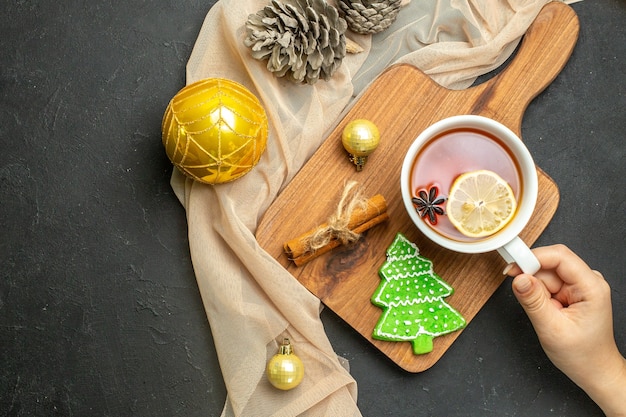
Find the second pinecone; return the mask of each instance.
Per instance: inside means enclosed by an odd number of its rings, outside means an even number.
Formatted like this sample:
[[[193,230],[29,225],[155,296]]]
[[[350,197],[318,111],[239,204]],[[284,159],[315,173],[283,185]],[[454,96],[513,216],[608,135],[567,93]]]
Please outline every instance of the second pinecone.
[[[374,34],[382,31],[389,27],[396,19],[401,7],[402,0],[339,0],[338,5],[350,29],[354,32],[361,34]]]

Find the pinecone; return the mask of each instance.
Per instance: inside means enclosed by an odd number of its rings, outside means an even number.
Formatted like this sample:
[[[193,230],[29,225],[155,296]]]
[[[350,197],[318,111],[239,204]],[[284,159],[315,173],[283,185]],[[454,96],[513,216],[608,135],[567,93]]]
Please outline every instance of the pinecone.
[[[339,0],[338,5],[347,22],[348,27],[353,31],[360,34],[374,34],[382,31],[389,27],[396,19],[402,5],[402,0]]]
[[[346,21],[340,17],[337,9],[323,0],[272,0],[271,4],[254,14],[249,15],[246,25],[247,36],[244,42],[246,46],[251,47],[253,57],[260,60],[267,59],[267,69],[280,77],[286,76],[298,82],[313,84],[321,78],[327,81],[340,66],[346,54],[346,43],[345,32],[347,28]]]

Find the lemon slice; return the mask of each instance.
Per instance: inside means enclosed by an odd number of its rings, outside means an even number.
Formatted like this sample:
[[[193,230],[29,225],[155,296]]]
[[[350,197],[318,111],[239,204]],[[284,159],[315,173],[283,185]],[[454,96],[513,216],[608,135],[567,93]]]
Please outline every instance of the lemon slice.
[[[503,228],[514,216],[517,204],[516,199],[510,185],[497,174],[487,170],[479,170],[462,174],[456,178],[450,190],[446,208],[447,215],[452,224],[464,235],[470,237],[484,237],[495,233]]]

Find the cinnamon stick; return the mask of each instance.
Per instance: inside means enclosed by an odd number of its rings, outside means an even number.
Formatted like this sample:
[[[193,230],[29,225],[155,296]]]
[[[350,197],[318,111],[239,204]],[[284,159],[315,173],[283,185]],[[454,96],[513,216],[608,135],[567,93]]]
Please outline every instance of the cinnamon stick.
[[[364,207],[355,208],[352,212],[349,219],[347,227],[356,233],[362,233],[372,227],[387,219],[388,219],[386,201],[382,195],[377,194],[366,201]],[[329,225],[325,223],[298,237],[289,241],[284,244],[284,251],[298,266],[309,261],[341,244],[339,240],[333,239],[326,245],[314,251],[310,251],[307,243],[309,238],[319,230],[325,228]]]
[[[318,257],[341,245],[341,241],[339,240],[335,239],[330,241],[327,245],[315,251],[306,253],[298,257],[292,259],[296,266],[301,266]],[[386,212],[369,220],[353,229],[354,233],[363,233],[373,227],[389,219],[389,215]]]

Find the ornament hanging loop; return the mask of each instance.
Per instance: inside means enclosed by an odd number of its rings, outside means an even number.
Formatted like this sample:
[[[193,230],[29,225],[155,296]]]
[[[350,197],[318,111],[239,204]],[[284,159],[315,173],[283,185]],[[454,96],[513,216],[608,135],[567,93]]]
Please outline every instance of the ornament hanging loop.
[[[293,353],[293,351],[289,338],[284,338],[282,344],[279,348],[279,354],[284,355],[289,355]]]
[[[363,167],[367,161],[367,156],[357,156],[350,154],[349,157],[350,161],[355,165],[358,172],[362,171]]]

